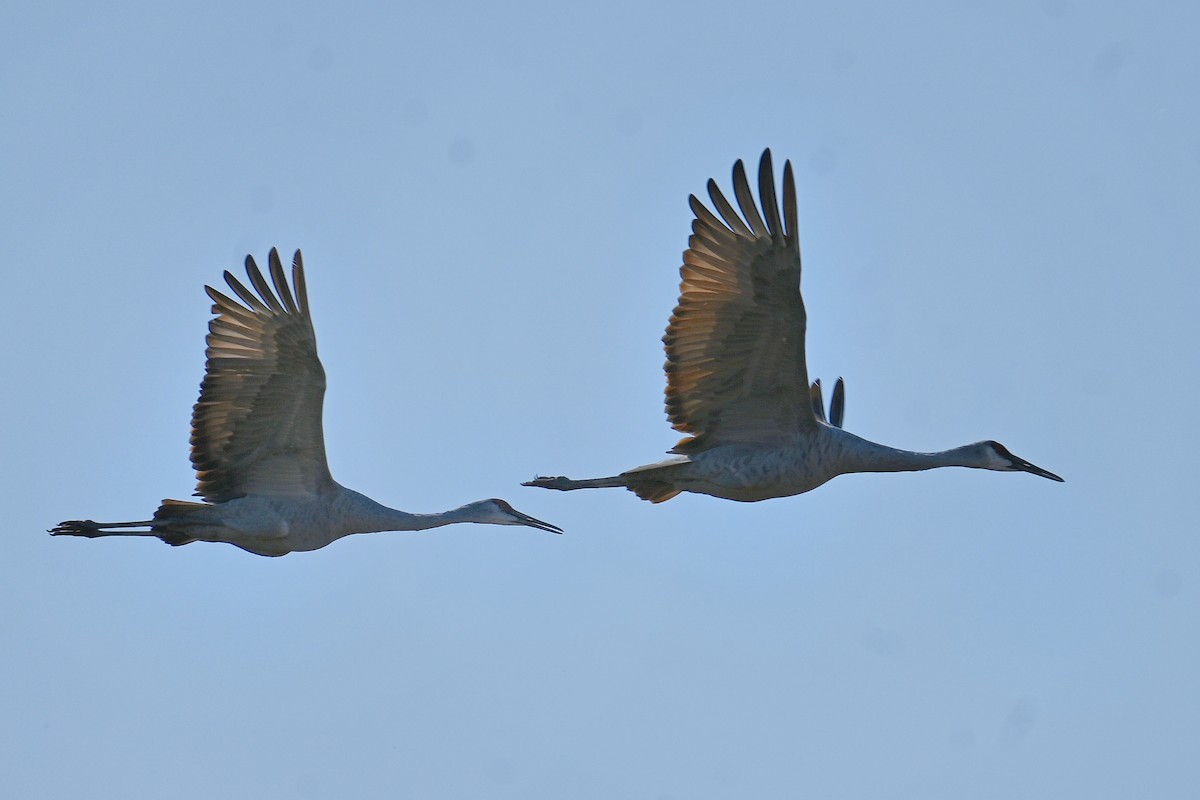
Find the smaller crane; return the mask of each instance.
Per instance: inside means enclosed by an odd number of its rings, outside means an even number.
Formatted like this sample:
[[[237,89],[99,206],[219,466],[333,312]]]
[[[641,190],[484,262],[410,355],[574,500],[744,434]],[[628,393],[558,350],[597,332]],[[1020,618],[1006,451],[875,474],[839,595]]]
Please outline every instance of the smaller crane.
[[[66,521],[49,530],[52,535],[95,537],[121,535],[154,536],[173,546],[199,541],[225,542],[262,556],[281,556],[291,552],[316,550],[349,534],[389,531],[414,531],[467,522],[526,526],[560,534],[562,529],[518,511],[502,499],[479,500],[443,513],[415,514],[389,508],[332,480],[326,458],[322,422],[325,373],[317,354],[315,334],[309,309],[301,252],[297,249],[292,264],[293,295],[275,248],[268,254],[273,291],[250,255],[246,258],[246,272],[257,296],[227,270],[223,276],[241,303],[206,285],[215,316],[208,325],[206,371],[192,416],[191,457],[203,503],[165,499],[150,521],[103,523],[85,520]]]

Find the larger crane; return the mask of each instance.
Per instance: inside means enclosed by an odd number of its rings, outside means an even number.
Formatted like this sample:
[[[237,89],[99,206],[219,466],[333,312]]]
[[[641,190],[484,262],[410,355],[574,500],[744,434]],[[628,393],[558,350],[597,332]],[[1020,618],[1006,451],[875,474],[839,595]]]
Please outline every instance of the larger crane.
[[[215,316],[208,325],[206,371],[192,417],[191,458],[203,503],[165,499],[151,520],[107,523],[84,520],[66,521],[51,529],[50,534],[90,537],[121,535],[154,536],[173,546],[199,541],[225,542],[262,556],[281,556],[290,552],[315,550],[352,533],[423,530],[463,522],[526,526],[561,534],[561,529],[520,512],[502,499],[480,500],[443,513],[415,514],[389,508],[332,480],[326,459],[322,422],[325,373],[319,359],[307,295],[301,252],[297,249],[292,264],[293,294],[275,248],[268,254],[272,289],[250,255],[245,269],[257,296],[227,270],[223,276],[241,303],[206,285]]]
[[[809,384],[805,359],[806,314],[800,290],[801,269],[795,185],[790,161],[783,170],[783,216],[778,208],[770,150],[760,160],[758,175],[761,215],[740,159],[733,168],[733,185],[740,216],[712,179],[707,186],[716,215],[693,195],[688,199],[695,217],[681,272],[680,296],[663,339],[666,347],[666,410],[673,428],[689,435],[672,448],[673,457],[608,477],[580,480],[563,477],[539,477],[523,485],[564,491],[589,488],[623,487],[656,504],[686,491],[746,502],[800,494],[845,473],[912,471],[951,466],[1026,472],[1060,482],[1064,479],[1021,458],[991,439],[939,452],[915,452],[879,445],[841,429],[845,393],[841,381],[836,385],[829,420],[825,420],[819,383]]]

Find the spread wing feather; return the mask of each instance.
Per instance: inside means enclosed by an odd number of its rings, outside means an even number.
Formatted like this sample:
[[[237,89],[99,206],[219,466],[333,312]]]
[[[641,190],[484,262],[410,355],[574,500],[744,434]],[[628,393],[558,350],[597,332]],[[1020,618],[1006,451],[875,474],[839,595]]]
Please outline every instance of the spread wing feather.
[[[692,452],[724,441],[765,441],[815,425],[804,355],[806,316],[799,285],[801,271],[794,178],[790,161],[783,168],[783,219],[776,196],[770,150],[764,151],[759,168],[760,215],[741,160],[733,166],[734,195],[741,210],[740,216],[711,179],[707,184],[715,214],[693,195],[689,200],[695,217],[681,272],[680,296],[663,339],[667,354],[666,410],[673,427],[692,436],[676,446],[676,452]]]
[[[191,460],[197,474],[197,494],[215,504],[251,494],[285,495],[310,494],[332,484],[324,448],[322,417],[325,375],[317,354],[315,335],[309,310],[300,251],[296,252],[292,266],[293,294],[275,248],[269,253],[270,284],[249,255],[246,260],[246,270],[253,292],[227,271],[223,277],[240,302],[209,286],[205,289],[214,302],[207,340],[206,372],[192,417]]]

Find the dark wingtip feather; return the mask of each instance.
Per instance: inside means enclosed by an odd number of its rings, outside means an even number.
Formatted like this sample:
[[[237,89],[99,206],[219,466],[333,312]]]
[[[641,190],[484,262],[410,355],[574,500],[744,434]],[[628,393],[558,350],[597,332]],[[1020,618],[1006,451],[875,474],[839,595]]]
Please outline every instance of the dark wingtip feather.
[[[762,208],[768,229],[773,236],[780,237],[784,235],[783,225],[780,220],[778,202],[776,195],[774,181],[773,166],[769,148],[766,148],[760,160],[759,171],[759,191]]]
[[[750,186],[742,161],[738,160],[734,166],[733,173],[733,179],[734,191],[743,215],[756,235],[761,236],[769,235],[769,231],[759,212],[751,191]]]
[[[721,191],[715,180],[710,178],[707,183],[707,188],[711,199],[717,211],[724,220],[729,229],[742,236],[753,236],[753,233]]]
[[[831,400],[830,409],[830,419],[832,424],[839,428],[843,428],[845,404],[845,394],[844,381],[840,376],[835,384]]]
[[[276,297],[259,268],[255,264],[254,268],[247,268],[248,277],[263,302],[273,311],[277,313],[284,313],[284,307]],[[269,269],[273,272],[278,269],[279,261],[277,253],[273,247],[268,260]]]
[[[257,311],[268,311],[270,310],[253,292],[248,289],[230,272],[227,269],[224,273],[224,278],[226,282],[239,298],[250,308]],[[257,271],[257,267],[249,256],[247,257],[248,267],[248,271],[252,269]]]
[[[270,268],[271,278],[276,293],[286,309],[287,313],[294,314],[298,313],[298,309],[287,282],[286,277],[280,259],[276,255],[270,259]]]
[[[822,422],[826,422],[822,390],[820,380],[817,379],[812,382],[810,389],[810,401],[813,412],[818,421]]]
[[[796,190],[794,176],[791,161],[787,160],[784,167],[783,180],[783,200],[785,236],[789,241],[796,241],[798,234],[798,216]]]
[[[309,316],[309,308],[302,256],[300,249],[297,249],[294,254],[292,266],[292,276],[293,286],[300,313],[307,317]]]

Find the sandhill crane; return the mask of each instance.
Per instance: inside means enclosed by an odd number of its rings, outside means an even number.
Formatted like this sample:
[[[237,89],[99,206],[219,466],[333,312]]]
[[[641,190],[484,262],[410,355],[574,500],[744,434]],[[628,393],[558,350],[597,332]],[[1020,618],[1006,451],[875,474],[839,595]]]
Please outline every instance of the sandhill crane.
[[[841,429],[845,388],[838,380],[828,423],[823,412],[819,382],[809,386],[805,358],[806,314],[800,291],[801,268],[795,187],[790,161],[783,168],[783,219],[777,203],[770,150],[761,155],[758,178],[762,215],[756,204],[741,160],[733,167],[733,185],[741,216],[711,179],[707,188],[719,218],[694,196],[688,198],[695,217],[681,272],[680,296],[663,339],[666,349],[666,412],[674,428],[689,435],[672,448],[673,457],[608,477],[583,480],[541,476],[523,485],[565,490],[624,486],[650,502],[663,502],[684,491],[749,502],[804,493],[846,473],[912,471],[948,466],[1027,472],[1060,482],[1061,478],[1016,456],[995,441],[983,441],[940,452],[912,452],[876,444]]]
[[[257,296],[227,270],[223,276],[241,303],[206,285],[215,316],[209,324],[206,371],[192,419],[191,460],[198,477],[197,493],[206,503],[165,499],[150,521],[99,523],[88,520],[67,521],[49,530],[50,534],[95,537],[118,535],[154,536],[173,546],[203,541],[228,543],[262,556],[281,556],[290,552],[315,550],[352,533],[424,530],[454,523],[469,522],[526,526],[561,534],[561,529],[520,512],[501,499],[480,500],[443,513],[412,514],[384,506],[335,482],[327,466],[322,425],[322,407],[326,384],[309,309],[301,253],[297,249],[292,266],[293,295],[276,250],[268,254],[273,291],[250,255],[246,258],[246,271]]]

